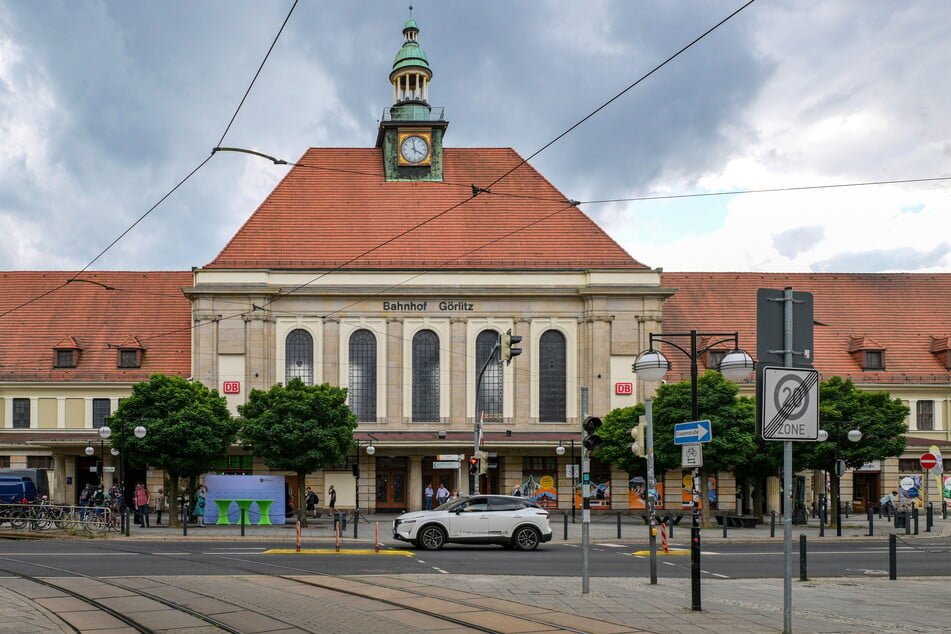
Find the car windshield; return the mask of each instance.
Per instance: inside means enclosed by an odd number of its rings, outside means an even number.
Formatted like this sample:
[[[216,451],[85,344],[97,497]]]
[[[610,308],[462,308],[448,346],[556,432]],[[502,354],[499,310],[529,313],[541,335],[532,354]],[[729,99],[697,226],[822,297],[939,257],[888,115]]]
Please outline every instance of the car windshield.
[[[465,502],[466,498],[455,498],[448,501],[434,508],[433,510],[445,511],[455,507],[455,506]]]

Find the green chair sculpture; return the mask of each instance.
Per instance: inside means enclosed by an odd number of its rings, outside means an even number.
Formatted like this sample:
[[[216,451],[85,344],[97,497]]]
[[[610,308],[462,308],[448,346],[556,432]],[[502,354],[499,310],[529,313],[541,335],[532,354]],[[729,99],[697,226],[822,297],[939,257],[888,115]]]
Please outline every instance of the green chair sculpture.
[[[258,525],[272,525],[269,516],[269,510],[274,500],[256,500],[259,511],[259,518]]]
[[[249,511],[250,507],[254,500],[248,499],[235,499],[241,513],[238,524],[250,525]]]
[[[215,525],[230,525],[228,513],[231,503],[235,500],[229,499],[216,499],[215,501],[218,508],[218,518]]]

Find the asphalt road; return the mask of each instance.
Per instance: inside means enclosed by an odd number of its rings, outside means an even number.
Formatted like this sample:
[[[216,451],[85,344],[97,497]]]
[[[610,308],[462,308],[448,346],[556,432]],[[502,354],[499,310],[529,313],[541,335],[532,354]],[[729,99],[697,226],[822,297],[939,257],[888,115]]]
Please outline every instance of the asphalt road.
[[[286,544],[249,541],[113,541],[80,541],[8,542],[0,544],[0,569],[38,576],[68,576],[79,573],[95,576],[133,575],[205,575],[322,573],[335,575],[440,573],[445,574],[570,576],[581,575],[581,547],[576,543],[547,543],[534,552],[518,552],[491,546],[449,546],[437,552],[416,551],[395,545],[377,554],[363,545],[350,545],[337,554],[332,543],[310,544],[305,552],[297,553]],[[807,546],[807,573],[809,578],[888,575],[888,540],[864,540],[860,542],[810,542]],[[783,544],[776,542],[722,543],[702,548],[701,565],[705,577],[739,579],[774,578],[783,577]],[[649,577],[647,545],[602,542],[592,543],[589,560],[589,574],[593,577]],[[914,543],[898,542],[897,561],[900,577],[945,575],[951,567],[951,538]],[[663,578],[690,578],[690,556],[685,543],[673,541],[670,554],[658,554],[658,575]],[[793,543],[795,577],[800,577],[799,541]]]

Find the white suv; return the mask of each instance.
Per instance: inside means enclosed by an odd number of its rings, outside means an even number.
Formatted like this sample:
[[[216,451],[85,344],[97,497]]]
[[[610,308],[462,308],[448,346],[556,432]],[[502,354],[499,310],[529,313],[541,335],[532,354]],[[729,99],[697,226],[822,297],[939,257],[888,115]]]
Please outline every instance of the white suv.
[[[427,550],[437,550],[447,543],[491,543],[524,550],[533,550],[541,543],[551,541],[552,531],[548,523],[549,514],[532,500],[522,497],[498,495],[477,495],[452,500],[432,510],[404,513],[395,519],[393,525],[393,538],[409,542],[415,547]]]

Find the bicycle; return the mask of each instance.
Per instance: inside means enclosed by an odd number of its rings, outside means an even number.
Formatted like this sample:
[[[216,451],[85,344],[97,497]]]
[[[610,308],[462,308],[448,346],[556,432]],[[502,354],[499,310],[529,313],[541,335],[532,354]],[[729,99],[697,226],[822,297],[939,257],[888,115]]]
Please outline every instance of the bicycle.
[[[105,506],[96,506],[87,508],[86,518],[82,522],[83,529],[88,532],[105,533],[111,530],[118,532],[121,530],[119,515],[112,508]]]

